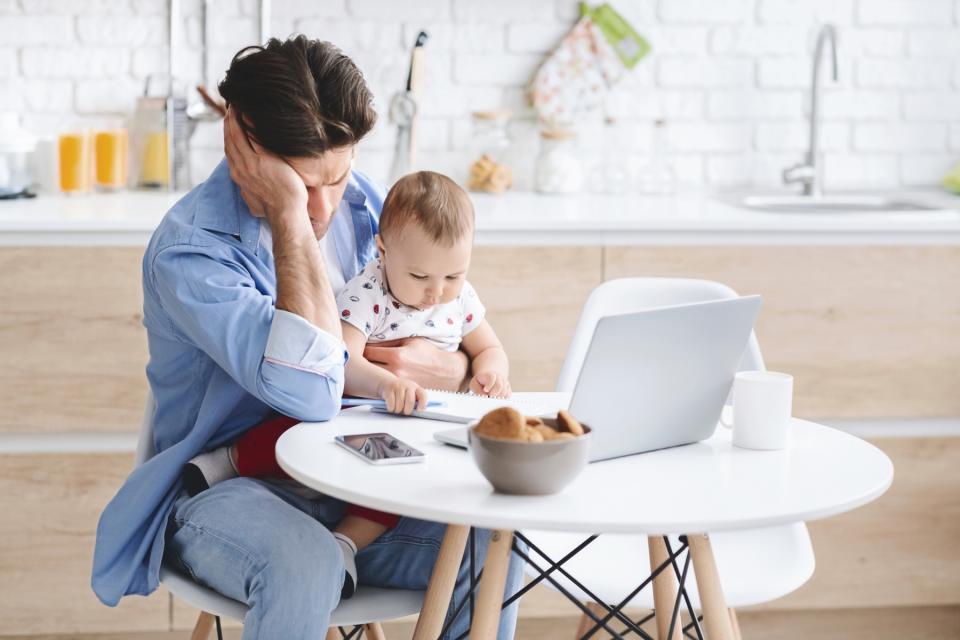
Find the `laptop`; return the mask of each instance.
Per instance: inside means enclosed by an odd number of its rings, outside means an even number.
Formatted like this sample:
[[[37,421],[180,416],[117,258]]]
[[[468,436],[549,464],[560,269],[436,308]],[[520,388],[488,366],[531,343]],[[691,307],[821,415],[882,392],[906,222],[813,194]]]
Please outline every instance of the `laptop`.
[[[761,296],[744,297],[666,307],[603,317],[597,324],[569,404],[569,412],[580,421],[592,427],[590,461],[597,461],[693,443],[709,438],[714,432],[761,306]],[[436,433],[435,439],[450,445],[466,447],[466,429],[460,428]]]

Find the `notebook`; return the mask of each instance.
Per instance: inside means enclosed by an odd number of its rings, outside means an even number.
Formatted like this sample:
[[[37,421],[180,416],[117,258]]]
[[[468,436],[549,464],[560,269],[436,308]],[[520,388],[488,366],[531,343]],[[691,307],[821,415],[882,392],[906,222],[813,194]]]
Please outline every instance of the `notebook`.
[[[428,407],[421,411],[414,411],[412,415],[421,418],[465,424],[478,419],[490,411],[505,406],[512,407],[524,414],[537,416],[548,415],[555,415],[558,410],[566,407],[569,401],[569,394],[539,394],[537,399],[514,397],[505,399],[493,398],[466,393],[458,393],[434,390],[429,390]],[[387,413],[386,408],[381,406],[372,406],[373,412]],[[434,402],[439,403],[435,407]]]

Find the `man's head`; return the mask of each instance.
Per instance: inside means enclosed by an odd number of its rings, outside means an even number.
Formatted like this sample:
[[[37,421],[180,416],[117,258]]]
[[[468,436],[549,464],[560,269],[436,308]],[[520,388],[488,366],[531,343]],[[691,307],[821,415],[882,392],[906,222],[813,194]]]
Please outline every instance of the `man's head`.
[[[454,300],[462,289],[470,263],[474,225],[474,209],[467,193],[451,179],[436,172],[421,171],[401,178],[390,190],[384,202],[377,241],[391,294],[402,303],[421,309]]]
[[[265,45],[245,48],[234,57],[224,79],[219,85],[220,94],[239,115],[238,122],[248,135],[266,149],[284,158],[302,178],[308,190],[308,210],[316,232],[321,238],[342,197],[348,179],[355,146],[374,126],[377,117],[372,105],[372,95],[361,73],[352,60],[330,43],[309,39],[302,35],[283,41],[272,39]]]

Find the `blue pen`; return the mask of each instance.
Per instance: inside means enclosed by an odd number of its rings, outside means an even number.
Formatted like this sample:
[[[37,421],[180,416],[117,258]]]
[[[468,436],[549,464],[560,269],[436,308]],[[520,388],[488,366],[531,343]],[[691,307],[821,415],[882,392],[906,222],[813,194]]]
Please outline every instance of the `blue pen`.
[[[386,408],[386,402],[381,399],[353,398],[349,398],[343,397],[341,404],[342,408],[346,408],[360,406],[368,406],[380,408]],[[433,408],[446,406],[446,403],[441,401],[428,401],[427,408]],[[421,409],[419,406],[417,410]]]

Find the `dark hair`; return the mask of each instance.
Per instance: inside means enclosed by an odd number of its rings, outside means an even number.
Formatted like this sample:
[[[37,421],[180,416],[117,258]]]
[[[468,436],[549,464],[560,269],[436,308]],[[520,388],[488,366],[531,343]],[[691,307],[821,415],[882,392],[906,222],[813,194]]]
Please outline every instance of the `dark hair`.
[[[244,117],[238,119],[243,129],[265,148],[281,156],[294,157],[316,157],[330,149],[352,145],[360,141],[374,126],[377,117],[372,105],[372,95],[361,73],[352,60],[331,43],[315,40],[300,35],[283,41],[273,38],[264,46],[245,47],[235,55],[223,81],[218,86],[221,96]]]
[[[447,176],[431,171],[419,171],[402,177],[391,188],[384,202],[380,219],[380,235],[385,238],[401,231],[410,223],[416,223],[433,241],[445,246],[451,246],[473,230],[474,222],[474,208],[467,193],[455,182]]]

